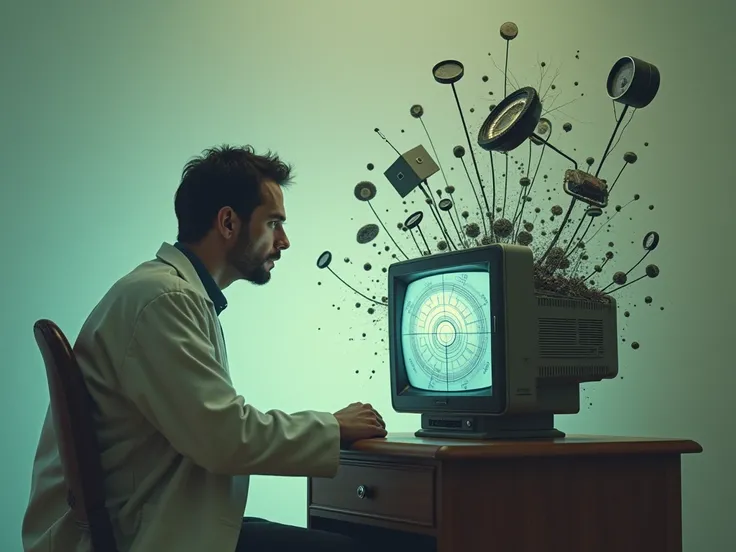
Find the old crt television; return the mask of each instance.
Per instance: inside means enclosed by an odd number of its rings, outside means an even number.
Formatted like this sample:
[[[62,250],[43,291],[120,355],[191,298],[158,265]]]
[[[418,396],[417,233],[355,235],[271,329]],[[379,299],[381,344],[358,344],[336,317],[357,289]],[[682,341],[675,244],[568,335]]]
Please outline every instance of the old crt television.
[[[580,408],[580,383],[617,377],[618,369],[616,314],[616,302],[611,296],[602,301],[557,296],[535,292],[533,257],[531,248],[517,245],[494,244],[439,254],[393,263],[388,270],[388,320],[392,406],[396,412],[421,413],[421,428],[415,434],[421,437],[485,439],[564,437],[554,426],[554,415],[577,413]]]

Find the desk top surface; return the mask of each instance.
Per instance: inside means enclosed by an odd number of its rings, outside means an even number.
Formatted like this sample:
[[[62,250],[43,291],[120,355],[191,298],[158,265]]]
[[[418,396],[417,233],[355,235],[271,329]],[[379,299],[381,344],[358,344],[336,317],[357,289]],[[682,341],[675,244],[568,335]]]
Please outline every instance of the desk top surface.
[[[396,433],[380,439],[371,439],[359,441],[344,449],[343,456],[350,457],[357,453],[383,456],[408,457],[447,460],[522,457],[567,456],[637,454],[673,454],[700,453],[703,449],[699,444],[691,440],[683,439],[582,435],[571,435],[558,439],[502,440],[427,439],[416,437],[413,433]]]

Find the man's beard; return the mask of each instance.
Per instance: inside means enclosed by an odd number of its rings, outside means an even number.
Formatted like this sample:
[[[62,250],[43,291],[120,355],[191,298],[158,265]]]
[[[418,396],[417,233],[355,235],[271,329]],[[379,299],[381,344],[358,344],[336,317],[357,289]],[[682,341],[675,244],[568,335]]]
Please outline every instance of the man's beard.
[[[262,258],[257,258],[253,252],[249,249],[249,240],[245,231],[238,237],[238,242],[228,256],[228,263],[239,272],[243,278],[257,285],[263,285],[269,282],[271,277],[270,271],[266,270],[265,263],[274,258],[269,256]]]

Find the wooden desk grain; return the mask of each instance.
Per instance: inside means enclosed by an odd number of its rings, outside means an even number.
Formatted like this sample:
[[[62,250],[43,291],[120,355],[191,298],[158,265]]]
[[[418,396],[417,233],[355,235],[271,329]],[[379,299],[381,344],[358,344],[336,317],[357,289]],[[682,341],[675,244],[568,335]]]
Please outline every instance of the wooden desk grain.
[[[506,552],[681,552],[681,454],[702,452],[700,445],[690,440],[576,435],[554,440],[504,441],[474,441],[419,439],[410,434],[391,434],[385,439],[360,441],[341,453],[341,466],[335,479],[311,478],[308,484],[308,526],[350,533],[372,540],[377,548],[403,539],[413,552],[432,550],[443,552],[501,551]]]

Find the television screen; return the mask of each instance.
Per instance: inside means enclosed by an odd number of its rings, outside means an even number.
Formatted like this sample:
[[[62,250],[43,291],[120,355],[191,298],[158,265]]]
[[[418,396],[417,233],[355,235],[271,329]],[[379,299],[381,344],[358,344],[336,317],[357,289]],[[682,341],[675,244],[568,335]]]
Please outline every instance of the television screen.
[[[449,393],[474,392],[491,389],[493,383],[492,360],[490,286],[490,275],[488,270],[455,270],[423,277],[408,283],[401,311],[401,351],[409,385],[419,390]]]

